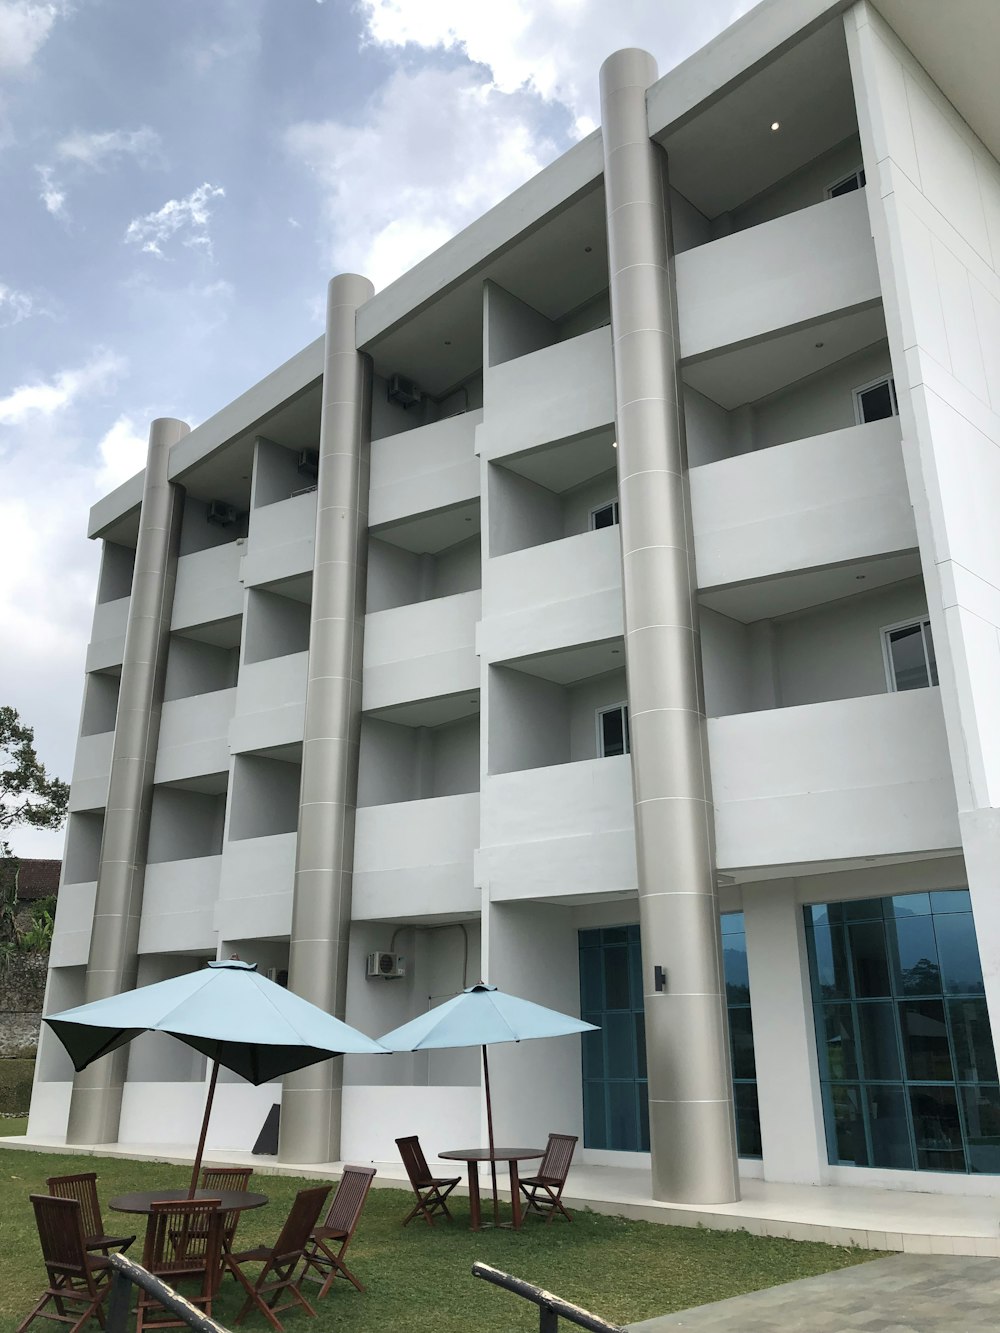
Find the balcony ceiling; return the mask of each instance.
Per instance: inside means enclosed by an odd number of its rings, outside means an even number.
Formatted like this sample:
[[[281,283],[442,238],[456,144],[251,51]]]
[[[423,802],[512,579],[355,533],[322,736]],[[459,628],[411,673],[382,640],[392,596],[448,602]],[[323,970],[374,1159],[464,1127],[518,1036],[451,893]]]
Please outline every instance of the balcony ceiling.
[[[625,662],[623,639],[619,637],[599,642],[584,644],[557,651],[495,663],[502,666],[561,685],[570,685],[617,670],[624,670]]]
[[[414,518],[371,527],[370,534],[382,541],[417,554],[437,554],[478,534],[481,529],[480,503],[477,499],[431,512]]]
[[[846,357],[887,338],[882,304],[878,303],[782,332],[775,336],[713,352],[699,359],[682,362],[681,374],[684,382],[727,410],[767,397],[810,375],[826,370]]]
[[[411,701],[401,704],[373,710],[365,710],[365,716],[407,727],[437,727],[477,715],[480,708],[479,691],[475,690],[449,695]]]
[[[497,460],[497,464],[557,493],[563,493],[617,467],[617,461],[613,443],[615,432],[611,427],[589,434],[547,445]]]
[[[656,137],[668,152],[670,182],[708,218],[714,218],[750,200],[813,159],[858,132],[855,104],[842,18],[837,17],[735,85],[713,101],[701,104],[689,118],[669,126]],[[769,128],[775,120],[781,125],[776,133]]]
[[[699,590],[699,603],[728,617],[746,623],[787,615],[919,576],[921,572],[919,555],[915,550],[870,560],[820,568],[718,588]]]
[[[416,380],[422,389],[434,396],[443,395],[483,368],[482,283],[489,278],[551,319],[559,319],[605,290],[609,282],[603,186],[592,187],[547,217],[538,227],[519,237],[409,317],[405,322],[379,336],[364,349],[372,354],[377,372],[385,376],[398,372]]]

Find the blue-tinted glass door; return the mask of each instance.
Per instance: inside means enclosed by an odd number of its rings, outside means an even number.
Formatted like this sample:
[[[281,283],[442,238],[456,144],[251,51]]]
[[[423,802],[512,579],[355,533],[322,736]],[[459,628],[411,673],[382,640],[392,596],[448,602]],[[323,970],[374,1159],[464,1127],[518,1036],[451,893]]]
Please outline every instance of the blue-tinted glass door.
[[[580,931],[581,1017],[599,1026],[599,1031],[582,1035],[583,1072],[584,1147],[621,1151],[648,1151],[649,1144],[643,996],[641,978],[641,958],[638,925]]]

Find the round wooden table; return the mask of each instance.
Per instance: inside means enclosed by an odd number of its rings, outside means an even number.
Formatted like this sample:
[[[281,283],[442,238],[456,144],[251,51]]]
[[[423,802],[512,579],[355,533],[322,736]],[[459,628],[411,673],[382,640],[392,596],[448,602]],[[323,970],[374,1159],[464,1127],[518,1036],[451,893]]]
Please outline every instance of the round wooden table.
[[[517,1163],[522,1160],[530,1160],[544,1157],[544,1148],[517,1148],[497,1147],[493,1149],[467,1148],[442,1151],[437,1154],[440,1159],[462,1161],[467,1163],[470,1206],[470,1225],[473,1230],[481,1230],[481,1214],[478,1175],[479,1162],[506,1162],[509,1170],[513,1229],[520,1229],[522,1222],[518,1169]],[[495,1212],[498,1205],[494,1195]]]
[[[134,1192],[112,1198],[109,1202],[110,1209],[121,1212],[150,1215],[152,1211],[152,1204],[162,1202],[180,1202],[189,1199],[189,1189],[181,1188]],[[266,1205],[269,1201],[266,1195],[255,1192],[197,1189],[193,1199],[219,1199],[221,1212],[250,1210]]]

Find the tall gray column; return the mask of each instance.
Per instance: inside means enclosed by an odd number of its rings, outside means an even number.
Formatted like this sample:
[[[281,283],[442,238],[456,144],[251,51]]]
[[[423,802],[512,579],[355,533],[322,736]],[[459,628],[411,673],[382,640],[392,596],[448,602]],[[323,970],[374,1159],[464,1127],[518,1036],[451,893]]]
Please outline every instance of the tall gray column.
[[[169,449],[190,431],[186,423],[166,417],[151,424],[130,605],[126,633],[110,777],[84,997],[87,1003],[136,987],[138,948],[152,793],[183,505],[183,489],[167,481]],[[67,1132],[67,1143],[105,1143],[117,1140],[127,1048],[101,1059],[74,1078]]]
[[[355,318],[357,309],[373,295],[373,285],[364,277],[348,274],[335,277],[329,285],[319,458],[317,518],[300,802],[289,969],[289,988],[341,1019],[345,1016],[361,712],[362,662],[367,566],[371,382],[370,360],[356,351]],[[282,1161],[326,1162],[340,1157],[342,1061],[337,1058],[285,1077],[278,1152]]]
[[[677,330],[665,154],[649,139],[645,93],[658,76],[654,59],[642,50],[626,49],[613,54],[600,69],[616,406],[627,669],[645,1007],[650,1133],[654,1197],[668,1202],[711,1203],[737,1200],[739,1187],[714,861],[714,825],[709,778],[683,412],[679,397]],[[655,989],[654,966],[666,969],[666,989]]]

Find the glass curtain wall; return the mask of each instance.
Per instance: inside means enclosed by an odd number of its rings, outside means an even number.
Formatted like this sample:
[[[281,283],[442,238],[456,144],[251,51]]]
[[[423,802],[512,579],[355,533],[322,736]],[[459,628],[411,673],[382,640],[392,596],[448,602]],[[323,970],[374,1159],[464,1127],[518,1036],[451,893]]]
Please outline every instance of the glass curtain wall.
[[[622,1151],[649,1151],[649,1142],[644,1019],[639,926],[633,925],[579,931],[582,1018],[599,1026],[600,1031],[582,1035],[584,1127],[584,1147]],[[760,1158],[761,1150],[745,934],[742,912],[724,915],[721,924],[736,1108],[738,1150],[741,1157]]]
[[[829,1162],[896,1169],[980,1173],[1000,1173],[1000,1083],[984,993],[981,966],[968,890],[960,889],[806,907],[806,928]]]

